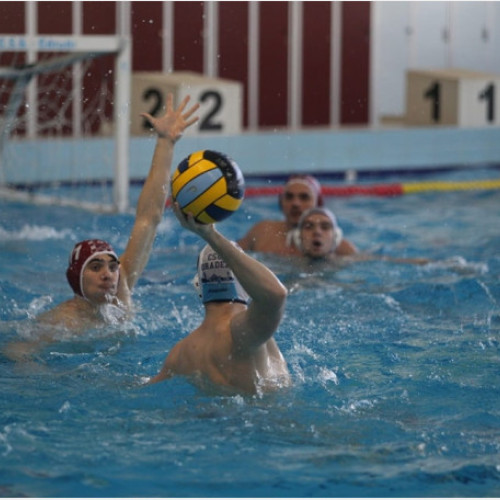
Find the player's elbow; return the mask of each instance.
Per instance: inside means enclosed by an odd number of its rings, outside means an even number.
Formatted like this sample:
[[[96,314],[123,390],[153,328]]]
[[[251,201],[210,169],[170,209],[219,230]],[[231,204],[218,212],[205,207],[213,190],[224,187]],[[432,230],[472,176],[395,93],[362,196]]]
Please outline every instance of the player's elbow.
[[[286,287],[280,282],[279,283],[277,294],[278,297],[281,302],[285,302],[287,298],[288,294],[288,291]]]
[[[265,299],[267,305],[274,309],[281,309],[285,305],[287,298],[288,292],[285,286],[281,282],[277,281],[271,290],[270,290]]]

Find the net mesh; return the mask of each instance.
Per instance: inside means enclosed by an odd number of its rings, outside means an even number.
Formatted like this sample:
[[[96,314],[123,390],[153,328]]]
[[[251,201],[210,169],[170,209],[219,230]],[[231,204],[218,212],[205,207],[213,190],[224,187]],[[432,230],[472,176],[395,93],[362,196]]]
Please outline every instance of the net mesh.
[[[113,210],[113,178],[114,174],[113,105],[115,79],[114,70],[115,55],[74,53],[62,54],[39,53],[36,64],[26,64],[24,53],[13,53],[6,63],[4,53],[0,62],[0,185],[2,194],[14,197],[27,198],[35,202],[67,204],[102,210]]]

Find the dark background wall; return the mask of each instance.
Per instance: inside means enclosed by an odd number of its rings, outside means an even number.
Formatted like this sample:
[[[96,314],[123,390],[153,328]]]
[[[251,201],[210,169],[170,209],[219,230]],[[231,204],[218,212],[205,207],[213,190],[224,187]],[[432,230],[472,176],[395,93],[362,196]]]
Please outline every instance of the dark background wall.
[[[259,43],[259,127],[281,127],[287,125],[289,28],[288,23],[290,2],[260,2],[259,17],[260,38]],[[341,63],[340,86],[340,125],[367,124],[369,119],[370,19],[370,2],[341,2]],[[333,2],[303,1],[302,126],[322,126],[330,124],[331,76],[330,72],[332,28],[331,18]],[[238,80],[243,83],[245,95],[244,125],[248,124],[247,96],[249,79],[248,70],[248,32],[249,2],[237,1],[217,1],[219,20],[218,64],[220,77]],[[131,6],[131,33],[133,42],[132,63],[133,71],[161,71],[163,58],[163,24],[162,9],[167,2],[132,1]],[[173,6],[173,71],[186,70],[203,72],[203,2],[174,1]],[[72,2],[45,1],[38,3],[38,34],[70,34],[72,29]],[[116,2],[100,1],[84,1],[83,6],[83,34],[109,35],[116,32]],[[0,34],[25,34],[25,1],[0,2]],[[9,64],[9,53],[2,53],[0,57],[0,65]]]

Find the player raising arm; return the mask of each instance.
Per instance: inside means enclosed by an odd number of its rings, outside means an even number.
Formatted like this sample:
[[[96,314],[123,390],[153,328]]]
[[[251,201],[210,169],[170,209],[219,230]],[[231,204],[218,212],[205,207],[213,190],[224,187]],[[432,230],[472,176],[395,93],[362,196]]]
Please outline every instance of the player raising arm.
[[[162,217],[167,197],[170,178],[170,171],[175,142],[182,136],[185,129],[199,120],[195,113],[200,104],[188,107],[189,97],[185,98],[175,110],[173,104],[173,97],[170,93],[167,98],[166,113],[157,119],[146,113],[141,114],[151,123],[157,135],[156,145],[150,169],[137,204],[135,221],[125,251],[119,257],[109,243],[99,239],[89,239],[77,243],[71,252],[66,275],[69,283],[74,292],[73,297],[37,317],[38,334],[32,341],[11,343],[8,347],[6,353],[11,358],[20,359],[39,348],[40,344],[56,340],[58,333],[64,332],[65,336],[69,333],[76,334],[122,320],[130,316],[132,305],[132,291],[148,261],[158,226]]]

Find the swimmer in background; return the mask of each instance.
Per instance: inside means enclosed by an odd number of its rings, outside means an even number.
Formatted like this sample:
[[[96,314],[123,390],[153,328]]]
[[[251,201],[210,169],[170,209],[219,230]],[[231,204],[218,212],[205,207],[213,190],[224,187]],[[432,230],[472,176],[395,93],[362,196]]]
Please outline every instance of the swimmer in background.
[[[307,258],[310,264],[323,261],[348,263],[346,262],[373,260],[385,260],[393,262],[416,264],[425,264],[429,262],[428,259],[416,258],[396,258],[385,256],[378,256],[359,252],[355,254],[344,256],[337,254],[336,250],[343,240],[343,234],[341,229],[334,214],[326,208],[320,207],[315,207],[304,212],[299,220],[296,245],[300,250],[303,256]]]
[[[244,250],[257,252],[270,253],[287,256],[298,256],[302,253],[296,244],[297,239],[296,234],[298,222],[303,212],[314,207],[322,206],[321,187],[318,181],[310,175],[292,175],[285,184],[283,191],[279,197],[280,208],[285,217],[284,221],[265,220],[256,223],[238,243]],[[350,241],[343,238],[335,248],[335,255],[352,255],[358,252],[356,248]]]
[[[132,291],[148,261],[156,234],[157,227],[162,218],[169,187],[171,163],[175,144],[186,129],[199,119],[194,115],[200,104],[194,105],[187,109],[189,97],[185,98],[176,110],[173,105],[173,94],[167,96],[166,112],[162,117],[156,118],[146,113],[140,114],[150,122],[157,135],[157,139],[150,169],[137,203],[136,216],[127,245],[123,254],[119,258],[109,243],[98,239],[85,240],[77,243],[71,253],[66,274],[69,283],[75,294],[72,298],[35,318],[39,329],[36,339],[11,343],[5,352],[10,359],[23,359],[39,349],[41,344],[54,341],[61,332],[79,333],[127,319],[132,311]]]
[[[340,228],[334,215],[330,210],[322,207],[317,207],[305,211],[299,220],[297,234],[296,246],[299,248],[303,255],[312,261],[323,260],[328,260],[332,261],[337,259],[336,250],[343,238],[342,229]]]
[[[186,216],[180,212],[178,205],[174,203],[174,211],[182,226],[204,239],[207,244],[199,254],[195,284],[205,309],[205,315],[201,324],[172,348],[158,374],[150,379],[148,383],[154,383],[179,375],[193,377],[195,383],[205,386],[204,381],[235,392],[258,394],[290,385],[290,377],[286,362],[273,336],[283,317],[287,295],[286,289],[274,274],[268,268],[246,253],[216,230],[213,224],[205,225],[197,223],[192,216]]]

